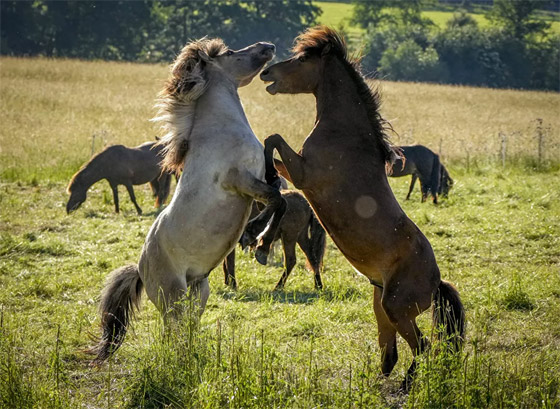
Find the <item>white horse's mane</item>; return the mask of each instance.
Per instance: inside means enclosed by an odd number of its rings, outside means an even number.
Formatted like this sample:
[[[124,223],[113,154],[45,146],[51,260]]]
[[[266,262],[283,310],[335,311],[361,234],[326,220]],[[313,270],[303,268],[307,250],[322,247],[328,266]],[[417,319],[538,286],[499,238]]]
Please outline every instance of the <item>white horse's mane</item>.
[[[197,99],[201,97],[206,90],[208,83],[206,68],[206,63],[200,56],[201,52],[212,58],[226,51],[227,47],[221,39],[213,39],[203,38],[186,44],[171,67],[171,75],[164,88],[159,94],[155,106],[158,110],[156,117],[151,121],[160,122],[165,134],[157,144],[163,146],[163,153],[164,157],[162,163],[164,170],[173,172],[180,171],[183,165],[188,146],[188,141],[193,125],[193,117]]]

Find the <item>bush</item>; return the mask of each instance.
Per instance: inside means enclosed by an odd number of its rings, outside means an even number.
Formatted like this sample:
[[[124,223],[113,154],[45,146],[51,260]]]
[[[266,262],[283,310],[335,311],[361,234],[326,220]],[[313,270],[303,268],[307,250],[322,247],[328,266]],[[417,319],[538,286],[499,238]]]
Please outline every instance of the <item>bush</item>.
[[[388,48],[384,53],[380,61],[379,69],[381,73],[391,79],[400,80],[415,81],[446,82],[446,69],[440,62],[438,54],[434,48],[430,46],[423,50],[413,39],[409,39],[402,43],[395,49]]]

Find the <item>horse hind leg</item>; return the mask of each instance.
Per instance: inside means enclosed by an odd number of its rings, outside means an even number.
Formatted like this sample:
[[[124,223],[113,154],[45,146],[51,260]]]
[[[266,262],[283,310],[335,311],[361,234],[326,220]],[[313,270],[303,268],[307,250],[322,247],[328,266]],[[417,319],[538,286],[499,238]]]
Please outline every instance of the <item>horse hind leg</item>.
[[[127,184],[125,185],[129,194],[131,200],[135,207],[137,211],[138,215],[140,215],[142,214],[142,210],[137,203],[136,200],[133,188],[131,184]]]
[[[297,261],[296,256],[296,252],[295,247],[296,243],[295,240],[286,240],[282,236],[282,241],[284,256],[285,268],[283,273],[280,279],[275,288],[275,291],[282,290],[286,283],[287,279],[294,267]]]
[[[233,249],[224,260],[222,264],[224,275],[224,279],[225,285],[229,286],[236,291],[237,287],[235,273],[235,249]]]
[[[396,333],[398,332],[387,316],[381,304],[382,294],[382,290],[375,286],[374,293],[374,308],[378,329],[378,341],[381,352],[381,369],[384,376],[388,377],[391,373],[398,360],[397,344]]]
[[[307,237],[307,231],[303,231],[298,240],[298,244],[305,255],[307,260],[307,265],[308,269],[312,271],[314,275],[314,286],[317,291],[323,289],[323,285],[321,277],[321,267],[324,248],[315,250],[312,246],[326,245],[323,243],[313,243],[314,237]]]
[[[416,301],[410,299],[397,285],[389,283],[389,286],[385,286],[381,300],[382,307],[389,320],[399,334],[403,337],[410,347],[413,354],[413,360],[399,389],[404,392],[408,392],[415,374],[417,365],[416,356],[424,352],[429,345],[429,342],[418,327],[415,321],[417,316],[422,312],[430,307],[431,303],[431,291],[424,294],[415,294]],[[401,280],[401,285],[405,281]]]

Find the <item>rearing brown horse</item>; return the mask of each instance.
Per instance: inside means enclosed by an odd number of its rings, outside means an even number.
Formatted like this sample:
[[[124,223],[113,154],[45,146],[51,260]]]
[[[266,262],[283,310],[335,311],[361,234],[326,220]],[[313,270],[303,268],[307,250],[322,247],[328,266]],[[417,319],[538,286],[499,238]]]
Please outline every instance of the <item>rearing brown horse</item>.
[[[316,98],[317,115],[315,125],[299,153],[294,152],[279,134],[271,135],[265,140],[265,154],[270,160],[276,148],[282,160],[274,162],[278,171],[304,193],[328,233],[350,263],[374,285],[374,309],[378,324],[379,344],[382,351],[382,373],[388,377],[397,362],[396,332],[406,340],[415,356],[427,348],[428,342],[416,324],[416,317],[431,306],[434,299],[434,322],[446,324],[447,334],[458,346],[464,337],[464,309],[457,291],[450,283],[442,281],[432,248],[426,237],[406,215],[397,202],[388,183],[385,168],[397,155],[385,136],[388,124],[379,113],[379,93],[368,86],[358,68],[358,62],[349,59],[345,42],[333,29],[322,26],[307,30],[296,39],[292,57],[274,65],[262,72],[261,80],[272,83],[266,88],[269,93],[312,93]],[[409,388],[416,366],[414,358],[401,387],[405,390]],[[274,169],[268,169],[268,178],[274,177]]]

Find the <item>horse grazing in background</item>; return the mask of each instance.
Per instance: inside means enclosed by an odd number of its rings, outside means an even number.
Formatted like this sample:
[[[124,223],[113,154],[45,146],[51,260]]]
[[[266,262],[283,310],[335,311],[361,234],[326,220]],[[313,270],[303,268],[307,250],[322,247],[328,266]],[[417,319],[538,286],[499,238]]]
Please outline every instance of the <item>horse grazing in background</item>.
[[[137,306],[143,288],[166,319],[180,316],[186,304],[177,302],[188,296],[202,314],[209,295],[208,275],[231,251],[239,239],[247,223],[253,199],[274,205],[277,209],[254,221],[255,229],[264,230],[270,214],[274,213],[270,226],[275,230],[285,208],[285,203],[277,189],[264,182],[265,162],[263,147],[254,134],[244,113],[238,94],[238,87],[249,84],[253,78],[274,55],[274,44],[258,43],[237,51],[231,50],[219,39],[204,39],[187,43],[171,67],[171,76],[160,95],[158,102],[159,111],[156,120],[162,122],[167,133],[160,142],[164,152],[164,168],[169,171],[183,169],[182,175],[170,204],[158,215],[146,238],[138,265],[125,266],[112,272],[102,294],[100,304],[102,335],[99,343],[90,351],[97,354],[94,364],[100,363],[110,356],[122,343],[133,308]]]
[[[301,248],[307,259],[307,267],[314,273],[314,287],[318,290],[323,288],[321,272],[326,244],[326,234],[313,212],[306,199],[299,192],[293,191],[281,192],[287,205],[286,210],[274,237],[274,242],[281,240],[284,257],[284,271],[275,288],[276,291],[283,289],[290,274],[296,263],[296,243]],[[235,250],[233,250],[223,262],[223,268],[225,279],[225,283],[236,290],[237,286],[235,275]],[[259,212],[257,206],[254,204],[252,214],[256,216]],[[241,246],[245,248],[248,243],[244,243],[242,235]]]
[[[279,134],[270,135],[265,141],[265,157],[272,158],[275,149],[282,160],[274,163],[278,171],[304,193],[321,223],[341,251],[355,269],[367,277],[374,286],[374,311],[377,319],[379,342],[382,353],[382,373],[388,377],[397,362],[397,332],[405,339],[415,357],[426,349],[428,341],[416,324],[416,317],[435,303],[433,317],[436,324],[446,324],[447,334],[455,345],[459,346],[464,336],[464,309],[457,291],[450,283],[443,281],[430,243],[418,228],[404,213],[394,196],[387,179],[386,168],[396,157],[395,148],[390,145],[386,136],[388,125],[379,112],[380,98],[378,92],[367,85],[359,70],[358,62],[348,58],[345,42],[333,29],[323,26],[307,30],[297,38],[290,58],[268,67],[261,74],[261,80],[271,83],[266,88],[271,95],[279,93],[311,93],[315,96],[317,112],[315,125],[299,152],[294,152]],[[417,364],[414,358],[400,387],[405,391],[409,389]]]
[[[440,182],[438,191],[438,195],[447,198],[450,190],[453,187],[454,183],[453,179],[450,176],[446,168],[443,164],[441,164],[440,171]]]
[[[162,172],[161,163],[161,158],[162,147],[153,142],[147,142],[131,149],[122,145],[111,146],[96,155],[79,170],[72,178],[66,192],[71,195],[65,208],[68,214],[78,209],[86,199],[88,189],[99,180],[106,179],[109,183],[112,189],[115,208],[115,212],[119,213],[118,185],[124,185],[127,189],[131,200],[140,216],[142,211],[137,203],[132,185],[140,185],[149,182],[153,193],[156,198],[155,206],[159,208],[163,205],[169,194],[171,179],[171,174],[167,172]]]
[[[434,204],[437,204],[439,194],[445,190],[447,195],[453,182],[446,170],[440,162],[439,156],[428,148],[422,145],[414,145],[412,146],[401,146],[399,147],[405,159],[398,158],[393,165],[389,173],[390,177],[400,177],[412,174],[412,178],[406,199],[408,200],[414,187],[416,180],[420,180],[422,195],[421,201],[425,202],[430,193]],[[443,182],[447,186],[442,186]]]

